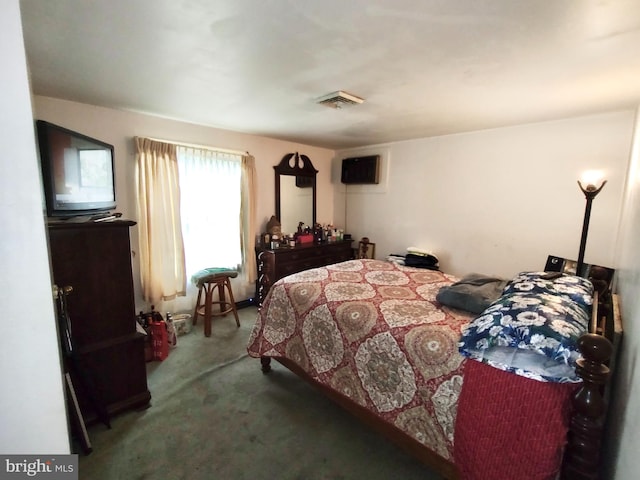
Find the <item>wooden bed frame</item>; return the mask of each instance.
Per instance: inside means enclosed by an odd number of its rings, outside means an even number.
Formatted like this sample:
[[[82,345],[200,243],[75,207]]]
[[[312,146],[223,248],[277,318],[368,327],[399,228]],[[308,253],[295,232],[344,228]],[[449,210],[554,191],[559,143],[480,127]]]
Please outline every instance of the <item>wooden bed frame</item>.
[[[570,422],[566,447],[561,472],[561,479],[596,480],[600,477],[600,457],[602,434],[606,417],[606,399],[608,395],[605,391],[610,373],[609,365],[613,368],[622,334],[622,325],[619,312],[617,295],[610,296],[610,303],[600,304],[596,293],[593,304],[600,307],[593,309],[592,325],[599,325],[598,333],[589,333],[582,336],[577,343],[583,358],[578,360],[576,370],[584,382],[573,397],[573,411]],[[455,480],[461,477],[455,464],[443,458],[395,426],[383,421],[373,413],[340,393],[318,382],[291,360],[280,357],[261,357],[262,372],[266,374],[271,371],[271,359],[274,359],[294,373],[319,389],[322,393],[368,425],[388,438],[447,479]]]

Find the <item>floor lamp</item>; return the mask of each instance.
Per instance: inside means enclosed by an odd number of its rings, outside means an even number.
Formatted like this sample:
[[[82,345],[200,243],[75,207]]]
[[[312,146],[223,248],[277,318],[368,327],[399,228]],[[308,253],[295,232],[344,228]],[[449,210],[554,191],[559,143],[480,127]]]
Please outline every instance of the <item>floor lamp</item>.
[[[579,276],[584,276],[583,268],[584,264],[584,256],[585,250],[592,204],[593,200],[602,189],[607,182],[606,180],[603,180],[599,187],[595,187],[602,175],[598,172],[586,172],[582,179],[586,185],[584,187],[580,180],[578,180],[578,185],[584,194],[586,199],[586,203],[583,224],[581,239],[578,257],[576,269],[576,274]]]

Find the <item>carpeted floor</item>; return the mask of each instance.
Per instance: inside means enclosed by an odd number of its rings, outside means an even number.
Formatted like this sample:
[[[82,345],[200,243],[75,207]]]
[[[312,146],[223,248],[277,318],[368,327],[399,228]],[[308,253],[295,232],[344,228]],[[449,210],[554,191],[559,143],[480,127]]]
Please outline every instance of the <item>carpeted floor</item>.
[[[201,322],[189,333],[179,337],[178,344],[165,362],[148,363],[148,382],[152,397],[152,406],[144,411],[127,412],[113,418],[111,430],[98,423],[88,429],[94,452],[79,459],[79,478],[95,480],[106,479],[279,480],[406,479],[434,480],[441,478],[381,436],[370,430],[276,362],[270,375],[261,374],[259,360],[247,357],[245,347],[256,316],[256,308],[241,309],[241,328],[237,329],[231,316],[214,320],[212,337],[204,338]]]

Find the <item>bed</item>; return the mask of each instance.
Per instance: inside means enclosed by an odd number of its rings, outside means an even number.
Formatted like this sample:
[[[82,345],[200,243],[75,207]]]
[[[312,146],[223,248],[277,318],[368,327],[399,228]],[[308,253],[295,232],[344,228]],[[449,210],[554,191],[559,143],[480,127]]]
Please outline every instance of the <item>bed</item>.
[[[493,328],[485,319],[496,317],[497,307],[484,316],[440,304],[435,298],[443,287],[454,286],[459,279],[438,271],[408,267],[385,261],[358,259],[300,272],[277,281],[266,296],[248,343],[248,354],[261,360],[263,373],[270,372],[272,358],[314,385],[333,400],[419,458],[446,478],[475,478],[510,479],[555,478],[561,470],[564,478],[597,478],[600,439],[604,409],[600,394],[609,370],[604,364],[611,353],[611,343],[600,335],[586,334],[569,322],[561,328],[574,345],[554,345],[553,354],[571,366],[571,370],[545,367],[543,371],[504,362],[504,355],[484,358],[468,346],[483,345],[486,339],[480,337]],[[592,319],[580,317],[594,299],[593,292],[566,291],[566,283],[580,277],[556,274],[537,284],[553,286],[553,305],[562,297],[563,312],[574,321],[575,313],[586,330]],[[519,282],[511,281],[504,291],[532,283],[526,272]],[[501,299],[515,299],[518,309],[528,302],[519,290],[516,296],[506,295]]]

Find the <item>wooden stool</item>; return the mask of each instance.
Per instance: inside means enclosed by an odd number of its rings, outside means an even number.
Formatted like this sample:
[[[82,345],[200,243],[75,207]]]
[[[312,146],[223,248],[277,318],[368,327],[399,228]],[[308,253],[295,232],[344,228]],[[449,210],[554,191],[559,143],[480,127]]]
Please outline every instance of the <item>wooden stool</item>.
[[[211,334],[211,321],[213,316],[223,316],[232,311],[235,317],[237,326],[240,327],[239,319],[231,287],[230,278],[235,278],[239,274],[235,270],[220,268],[209,268],[200,271],[192,276],[192,282],[197,285],[199,290],[192,322],[195,325],[200,314],[204,317],[204,333],[208,338]],[[214,302],[213,295],[216,290],[218,291],[218,300]],[[213,306],[218,305],[219,311],[214,311]],[[203,289],[204,291],[204,300],[201,304]],[[228,301],[226,296],[228,292]]]

